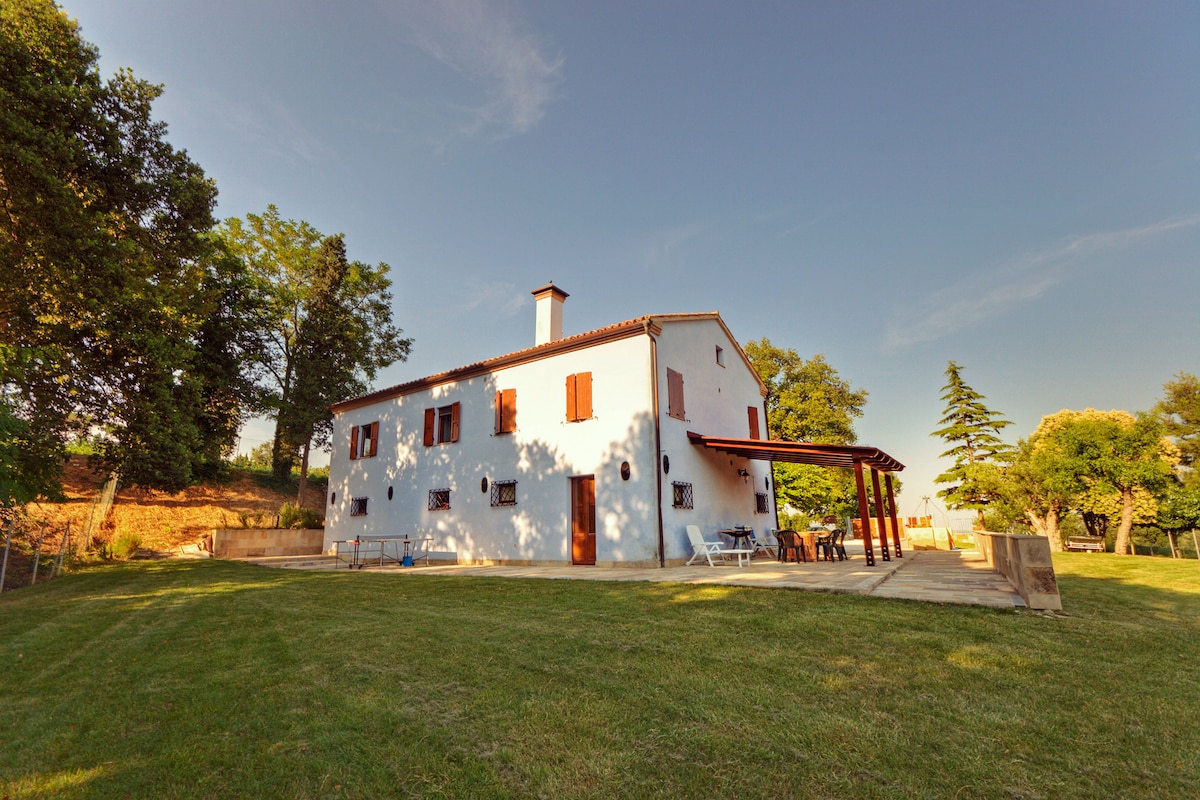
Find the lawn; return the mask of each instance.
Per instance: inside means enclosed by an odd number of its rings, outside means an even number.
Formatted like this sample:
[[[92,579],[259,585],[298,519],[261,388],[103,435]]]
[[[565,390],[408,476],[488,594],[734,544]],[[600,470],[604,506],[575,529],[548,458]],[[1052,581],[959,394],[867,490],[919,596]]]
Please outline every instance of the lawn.
[[[725,587],[278,571],[218,561],[136,563],[96,568],[0,598],[0,798],[716,797],[1193,798],[1200,796],[1200,564],[1167,560],[1069,553],[1056,559],[1066,616],[791,591]]]

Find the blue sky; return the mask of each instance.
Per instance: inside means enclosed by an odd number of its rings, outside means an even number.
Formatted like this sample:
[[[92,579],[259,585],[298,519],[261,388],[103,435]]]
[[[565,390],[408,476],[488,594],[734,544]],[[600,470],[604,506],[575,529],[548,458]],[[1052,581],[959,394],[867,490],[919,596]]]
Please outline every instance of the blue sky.
[[[532,289],[552,279],[571,294],[563,318],[568,335],[648,313],[718,310],[740,341],[767,337],[806,356],[822,352],[844,377],[871,394],[858,436],[906,463],[900,513],[914,514],[944,466],[935,430],[947,359],[963,364],[965,379],[1011,421],[1010,438],[1028,435],[1042,416],[1063,408],[1148,409],[1177,371],[1200,373],[1200,6],[1193,2],[818,3],[610,2],[605,3],[253,0],[63,0],[101,56],[105,75],[122,66],[166,87],[155,113],[219,187],[221,218],[263,211],[269,203],[327,233],[345,232],[351,258],[392,265],[396,322],[415,340],[412,358],[380,376],[384,386],[529,346],[533,338]],[[251,424],[243,434],[247,445],[267,437],[267,427]]]

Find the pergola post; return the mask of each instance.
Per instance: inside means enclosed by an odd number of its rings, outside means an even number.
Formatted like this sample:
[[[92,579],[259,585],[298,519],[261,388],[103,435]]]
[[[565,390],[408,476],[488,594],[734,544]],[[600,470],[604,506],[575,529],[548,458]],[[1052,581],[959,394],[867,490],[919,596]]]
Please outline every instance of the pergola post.
[[[872,483],[875,501],[876,516],[881,553],[884,561],[891,561],[887,536],[887,529],[883,498],[881,490],[878,471],[872,467],[871,469]]]
[[[853,463],[854,467],[858,498],[859,515],[864,527],[863,533],[864,551],[867,566],[872,566],[876,565],[869,523],[870,518],[861,460],[855,459]]]
[[[890,515],[891,527],[895,554],[897,558],[903,558],[899,534],[899,528],[893,486],[892,474],[888,471],[885,475],[886,494]]]

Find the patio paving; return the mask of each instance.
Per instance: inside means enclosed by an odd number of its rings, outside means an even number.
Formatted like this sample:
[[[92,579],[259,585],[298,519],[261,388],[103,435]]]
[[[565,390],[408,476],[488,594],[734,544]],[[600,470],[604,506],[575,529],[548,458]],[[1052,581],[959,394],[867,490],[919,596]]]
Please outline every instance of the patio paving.
[[[748,567],[737,567],[735,562],[713,568],[706,564],[656,569],[564,566],[529,566],[442,564],[404,568],[393,566],[365,568],[369,571],[385,572],[406,576],[466,576],[582,580],[672,582],[705,585],[732,585],[850,593],[880,597],[1006,608],[1025,605],[1007,579],[990,569],[981,555],[974,551],[910,551],[902,559],[882,560],[876,552],[876,567],[866,566],[861,541],[846,542],[849,560],[841,562],[780,563],[768,558],[753,559]],[[306,569],[331,569],[334,563],[331,556],[295,559],[281,558],[242,559],[260,565]]]

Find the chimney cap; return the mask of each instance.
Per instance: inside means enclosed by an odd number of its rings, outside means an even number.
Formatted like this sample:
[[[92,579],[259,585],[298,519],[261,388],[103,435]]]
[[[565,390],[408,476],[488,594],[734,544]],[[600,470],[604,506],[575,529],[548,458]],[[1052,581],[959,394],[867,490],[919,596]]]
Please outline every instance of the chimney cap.
[[[536,289],[531,291],[536,299],[540,299],[544,296],[551,295],[555,295],[562,299],[569,297],[569,294],[558,287],[557,287],[552,280],[545,285]]]

